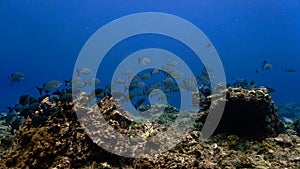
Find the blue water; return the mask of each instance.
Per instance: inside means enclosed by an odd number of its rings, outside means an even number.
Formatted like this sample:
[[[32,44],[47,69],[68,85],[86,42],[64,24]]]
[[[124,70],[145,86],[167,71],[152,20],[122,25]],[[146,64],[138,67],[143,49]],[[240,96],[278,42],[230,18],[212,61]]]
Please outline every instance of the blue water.
[[[111,21],[126,15],[141,12],[161,12],[176,15],[192,23],[205,33],[216,49],[223,64],[228,82],[233,78],[242,78],[255,81],[259,85],[264,85],[277,89],[272,95],[276,103],[295,102],[300,102],[300,91],[299,87],[300,81],[300,1],[292,0],[269,0],[261,1],[257,0],[249,1],[234,0],[230,2],[226,0],[208,1],[191,0],[187,1],[140,1],[136,0],[126,1],[95,1],[91,0],[83,1],[53,1],[48,0],[42,1],[26,0],[20,1],[0,0],[0,78],[1,82],[0,89],[1,94],[0,111],[5,111],[5,106],[11,106],[18,102],[19,95],[27,93],[37,97],[38,93],[34,86],[40,86],[45,82],[56,79],[62,81],[71,77],[76,59],[81,49],[90,36],[100,28]],[[10,87],[8,77],[12,73],[19,71],[25,74],[25,80]],[[271,70],[258,73],[254,71],[261,67],[262,60],[266,60],[274,66]],[[288,73],[284,71],[287,66],[298,70],[293,73]],[[109,75],[99,78],[103,81],[109,80]],[[165,46],[169,51],[173,49]],[[129,42],[134,46],[138,44]],[[109,72],[114,70],[106,70]]]

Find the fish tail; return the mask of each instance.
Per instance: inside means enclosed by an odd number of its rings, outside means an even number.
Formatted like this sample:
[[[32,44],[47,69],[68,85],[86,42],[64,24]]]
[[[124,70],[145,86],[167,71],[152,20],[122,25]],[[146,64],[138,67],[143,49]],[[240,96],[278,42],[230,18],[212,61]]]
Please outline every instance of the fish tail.
[[[42,95],[43,89],[38,87],[37,85],[36,88],[39,92],[40,96]]]

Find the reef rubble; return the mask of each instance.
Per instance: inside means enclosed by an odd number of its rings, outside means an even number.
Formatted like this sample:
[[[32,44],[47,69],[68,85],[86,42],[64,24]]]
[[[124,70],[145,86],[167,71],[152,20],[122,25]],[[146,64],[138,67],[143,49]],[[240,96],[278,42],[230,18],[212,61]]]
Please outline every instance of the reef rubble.
[[[138,142],[138,148],[152,150],[153,145],[162,146],[154,141],[155,135],[169,129],[169,125],[178,113],[171,105],[165,108],[169,113],[159,119],[156,123],[152,122],[139,123],[134,121],[134,117],[128,112],[120,108],[119,103],[110,96],[106,97],[92,106],[88,107],[89,98],[83,93],[75,100],[67,99],[66,94],[60,95],[60,101],[53,103],[50,97],[34,100],[38,105],[33,113],[27,115],[17,131],[11,132],[7,129],[1,129],[5,135],[14,135],[7,147],[1,146],[6,151],[0,155],[0,168],[123,168],[242,168],[300,168],[300,136],[285,133],[284,127],[277,113],[276,107],[267,89],[262,87],[255,89],[247,90],[239,88],[228,88],[223,91],[226,95],[226,104],[223,116],[218,128],[212,137],[208,139],[201,139],[201,127],[204,123],[209,110],[207,105],[214,105],[209,98],[213,96],[201,98],[203,100],[194,100],[194,103],[202,105],[202,109],[198,113],[195,128],[190,130],[183,138],[178,136],[178,140],[170,140],[168,136],[162,134],[167,143],[178,143],[169,150],[158,153],[151,157],[135,158],[123,157],[109,152],[106,143],[96,139],[100,137],[108,140],[113,139],[112,131],[122,134],[136,137]],[[134,155],[141,151],[140,149],[132,149],[130,144],[124,143],[125,147],[118,147],[118,141],[114,147],[128,149],[128,154]],[[177,138],[176,132],[172,138]],[[105,123],[100,123],[104,119]]]

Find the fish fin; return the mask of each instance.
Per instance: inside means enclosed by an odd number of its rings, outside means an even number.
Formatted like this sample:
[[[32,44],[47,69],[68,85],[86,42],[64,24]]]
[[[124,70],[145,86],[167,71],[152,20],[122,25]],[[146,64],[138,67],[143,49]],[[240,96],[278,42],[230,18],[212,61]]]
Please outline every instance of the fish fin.
[[[80,74],[80,70],[79,69],[75,70],[77,71],[77,75],[79,78]]]
[[[42,95],[43,89],[44,88],[41,88],[37,86],[36,85],[36,89],[39,91],[40,97]]]

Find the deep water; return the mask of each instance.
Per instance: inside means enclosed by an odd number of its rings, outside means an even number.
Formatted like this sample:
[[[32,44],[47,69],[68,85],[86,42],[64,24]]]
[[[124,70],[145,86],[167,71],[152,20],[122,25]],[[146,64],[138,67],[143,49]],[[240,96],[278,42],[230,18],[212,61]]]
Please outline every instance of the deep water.
[[[64,81],[72,76],[74,65],[81,49],[90,36],[107,23],[126,15],[142,12],[161,12],[176,15],[192,23],[205,33],[217,51],[223,64],[226,75],[227,81],[231,82],[238,78],[254,80],[258,86],[262,85],[273,88],[277,91],[271,94],[275,102],[282,104],[288,102],[300,102],[300,76],[300,1],[294,0],[287,1],[283,0],[247,1],[234,0],[229,2],[225,0],[209,1],[190,0],[186,1],[140,1],[136,0],[128,1],[94,1],[90,0],[84,1],[52,1],[48,0],[42,1],[26,0],[20,1],[0,0],[0,79],[1,83],[0,88],[1,96],[0,111],[7,111],[5,106],[12,106],[17,103],[20,95],[29,94],[38,97],[38,92],[35,87],[51,80],[57,80]],[[125,48],[123,45],[109,57],[99,70],[101,71],[101,82],[98,86],[105,86],[111,80],[111,74],[114,70],[114,65],[121,61],[123,57],[136,50],[151,47],[159,47],[171,51],[185,53],[181,56],[196,73],[202,69],[202,62],[194,62],[184,46],[163,37],[146,35],[126,40]],[[21,72],[25,73],[25,80],[10,86],[8,76],[15,72]],[[273,65],[272,69],[255,73],[260,68],[264,60]],[[295,68],[297,72],[285,72],[285,68]]]

